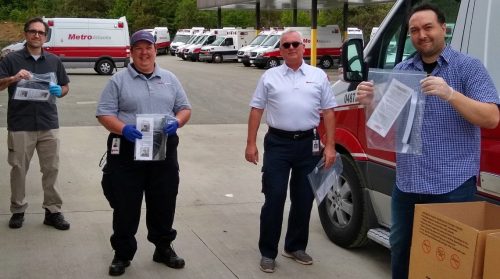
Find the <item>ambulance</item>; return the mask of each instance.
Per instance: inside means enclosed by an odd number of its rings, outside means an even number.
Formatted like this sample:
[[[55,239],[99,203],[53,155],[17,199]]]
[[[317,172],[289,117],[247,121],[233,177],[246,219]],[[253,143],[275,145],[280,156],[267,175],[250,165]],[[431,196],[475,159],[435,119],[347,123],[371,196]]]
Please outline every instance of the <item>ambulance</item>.
[[[362,30],[356,27],[348,27],[347,30],[347,38],[345,41],[349,40],[350,39],[357,38],[362,40],[364,46],[364,41],[363,32]]]
[[[187,60],[186,59],[183,54],[185,48],[186,48],[192,45],[192,44],[196,44],[203,36],[203,33],[199,33],[197,34],[191,36],[191,37],[185,44],[178,46],[175,52],[176,56],[183,59],[183,60]]]
[[[152,29],[143,29],[148,32],[149,32],[154,36],[155,40],[155,46],[158,54],[165,54],[169,51],[170,43],[170,36],[169,31],[167,27],[155,27]]]
[[[199,61],[199,54],[203,46],[208,45],[214,42],[218,35],[220,35],[219,36],[223,34],[224,30],[228,30],[223,28],[224,29],[212,29],[208,31],[205,31],[201,39],[197,42],[185,48],[184,49],[183,54],[185,58],[186,59],[194,62],[195,61]]]
[[[224,34],[222,34],[216,38],[214,42],[201,48],[199,56],[199,60],[202,61],[220,63],[224,61],[237,61],[238,57],[237,56],[238,49],[246,45],[248,45],[255,35],[255,30],[252,28],[240,29],[232,29],[224,30]]]
[[[318,27],[317,32],[317,54],[318,64],[321,68],[326,69],[330,68],[334,65],[340,64],[340,58],[342,43],[341,33],[338,25],[329,25],[322,27]],[[258,48],[251,51],[250,59],[250,63],[259,68],[269,68],[279,66],[282,62],[283,59],[280,54],[280,37],[283,32],[278,32],[269,38]],[[311,31],[310,27],[290,27],[298,31],[303,35],[303,42],[305,46],[304,60],[310,60],[311,48]]]
[[[175,56],[178,47],[183,45],[190,40],[193,36],[204,32],[205,28],[203,27],[193,27],[190,29],[180,29],[177,31],[175,36],[173,40],[170,45],[170,55]]]
[[[335,143],[337,152],[341,155],[343,167],[340,184],[336,187],[331,189],[324,201],[318,207],[320,219],[324,230],[331,241],[342,247],[351,248],[363,246],[370,240],[390,248],[389,238],[391,223],[391,194],[395,185],[396,167],[395,153],[367,146],[365,107],[356,101],[356,87],[362,79],[366,80],[366,74],[373,69],[391,69],[398,63],[411,56],[416,51],[408,37],[408,13],[414,5],[424,2],[424,0],[397,0],[385,18],[374,36],[363,49],[361,41],[351,40],[346,42],[342,53],[344,78],[331,86],[339,106],[335,108]],[[425,0],[437,5],[446,15],[446,39],[454,49],[481,60],[491,76],[497,90],[500,90],[500,64],[496,61],[500,55],[500,18],[495,13],[500,10],[500,0]],[[500,125],[493,129],[481,129],[481,140],[480,170],[477,174],[477,199],[500,204]],[[321,121],[319,131],[322,139],[326,138],[323,120]]]
[[[128,24],[125,17],[121,17],[117,19],[79,18],[43,18],[49,27],[49,31],[47,35],[47,41],[42,47],[47,51],[59,56],[66,68],[93,68],[98,74],[105,75],[111,75],[116,68],[126,67],[130,62],[130,49]]]
[[[243,47],[239,49],[237,54],[238,60],[238,62],[243,63],[244,66],[247,67],[251,66],[250,59],[250,55],[251,51],[262,45],[269,37],[277,32],[274,28],[270,30],[264,30],[260,32],[259,33],[248,45]]]

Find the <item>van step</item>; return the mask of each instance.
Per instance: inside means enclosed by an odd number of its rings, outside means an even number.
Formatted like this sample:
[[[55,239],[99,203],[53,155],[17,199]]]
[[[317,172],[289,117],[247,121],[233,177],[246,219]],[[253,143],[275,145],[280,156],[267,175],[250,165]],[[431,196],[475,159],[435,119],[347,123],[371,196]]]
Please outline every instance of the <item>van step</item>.
[[[385,247],[390,249],[390,245],[389,240],[390,231],[388,229],[382,228],[377,228],[373,229],[370,229],[367,234],[367,237],[372,240],[381,245],[385,246]]]

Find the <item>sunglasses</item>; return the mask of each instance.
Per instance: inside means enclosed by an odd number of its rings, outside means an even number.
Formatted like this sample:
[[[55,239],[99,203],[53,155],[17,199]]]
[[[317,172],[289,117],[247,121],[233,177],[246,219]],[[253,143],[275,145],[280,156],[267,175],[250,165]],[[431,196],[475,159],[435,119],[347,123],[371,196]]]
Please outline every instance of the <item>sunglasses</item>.
[[[294,48],[298,48],[298,46],[299,46],[303,43],[299,42],[295,41],[296,42],[286,42],[281,45],[286,49],[289,49],[292,45],[293,47]]]
[[[28,33],[28,34],[33,36],[36,35],[41,36],[45,36],[46,34],[47,33],[43,31],[31,30],[27,30],[26,33]]]

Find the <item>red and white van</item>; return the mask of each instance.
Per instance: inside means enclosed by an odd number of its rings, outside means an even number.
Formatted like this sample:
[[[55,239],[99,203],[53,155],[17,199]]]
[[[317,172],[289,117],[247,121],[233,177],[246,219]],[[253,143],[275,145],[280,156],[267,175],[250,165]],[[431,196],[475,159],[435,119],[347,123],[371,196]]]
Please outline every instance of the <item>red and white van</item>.
[[[329,25],[322,27],[318,27],[317,32],[317,53],[318,65],[326,70],[335,64],[339,64],[342,44],[342,39],[340,30],[338,25]],[[259,68],[269,68],[279,66],[283,59],[280,54],[279,45],[282,32],[282,30],[271,36],[259,47],[250,52],[250,63]],[[302,33],[303,38],[303,42],[305,46],[304,60],[310,60],[311,50],[311,27],[289,27]]]
[[[158,54],[166,54],[169,50],[170,44],[171,44],[169,31],[167,27],[155,27],[152,29],[143,29],[148,32],[149,32],[154,36],[155,40],[155,46]]]
[[[356,87],[360,81],[351,79],[351,81],[338,80],[332,87],[339,106],[335,108],[336,123],[335,128],[335,142],[337,152],[341,154],[343,166],[340,186],[332,189],[319,207],[319,216],[324,229],[329,238],[338,245],[346,248],[362,246],[370,239],[387,247],[390,247],[388,239],[391,225],[391,195],[395,180],[395,153],[371,148],[367,145],[365,111],[363,106],[355,101]],[[497,89],[500,90],[500,64],[496,62],[500,54],[500,29],[495,28],[500,25],[500,18],[494,12],[500,10],[500,0],[436,0],[431,2],[439,6],[446,14],[447,25],[450,31],[449,43],[454,49],[480,59],[486,67]],[[373,37],[363,50],[361,42],[348,41],[344,46],[342,55],[344,75],[354,77],[352,71],[356,69],[358,73],[365,73],[366,68],[390,69],[416,51],[408,38],[408,13],[413,6],[425,0],[397,0]],[[477,198],[500,204],[500,125],[495,129],[481,129],[481,149],[480,170],[477,176]],[[322,121],[319,128],[323,140],[326,135]]]
[[[125,16],[118,19],[78,18],[44,18],[44,20],[49,26],[49,31],[47,37],[47,41],[44,45],[44,49],[59,56],[66,68],[93,68],[97,73],[105,75],[113,73],[114,69],[127,66],[130,62],[130,52],[129,31],[127,22]]]

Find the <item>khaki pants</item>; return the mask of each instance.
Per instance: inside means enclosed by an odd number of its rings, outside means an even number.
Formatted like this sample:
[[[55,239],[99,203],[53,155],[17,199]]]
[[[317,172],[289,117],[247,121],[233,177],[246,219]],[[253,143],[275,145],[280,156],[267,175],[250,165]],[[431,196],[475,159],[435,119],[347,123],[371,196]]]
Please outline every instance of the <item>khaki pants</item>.
[[[52,130],[38,131],[8,131],[8,162],[12,168],[10,173],[11,187],[11,204],[10,209],[12,213],[23,213],[29,205],[25,200],[26,175],[35,149],[37,150],[42,176],[42,185],[44,193],[43,208],[47,209],[52,213],[60,212],[62,201],[55,187],[58,174],[59,158],[59,141],[58,137],[59,131],[57,128]]]

